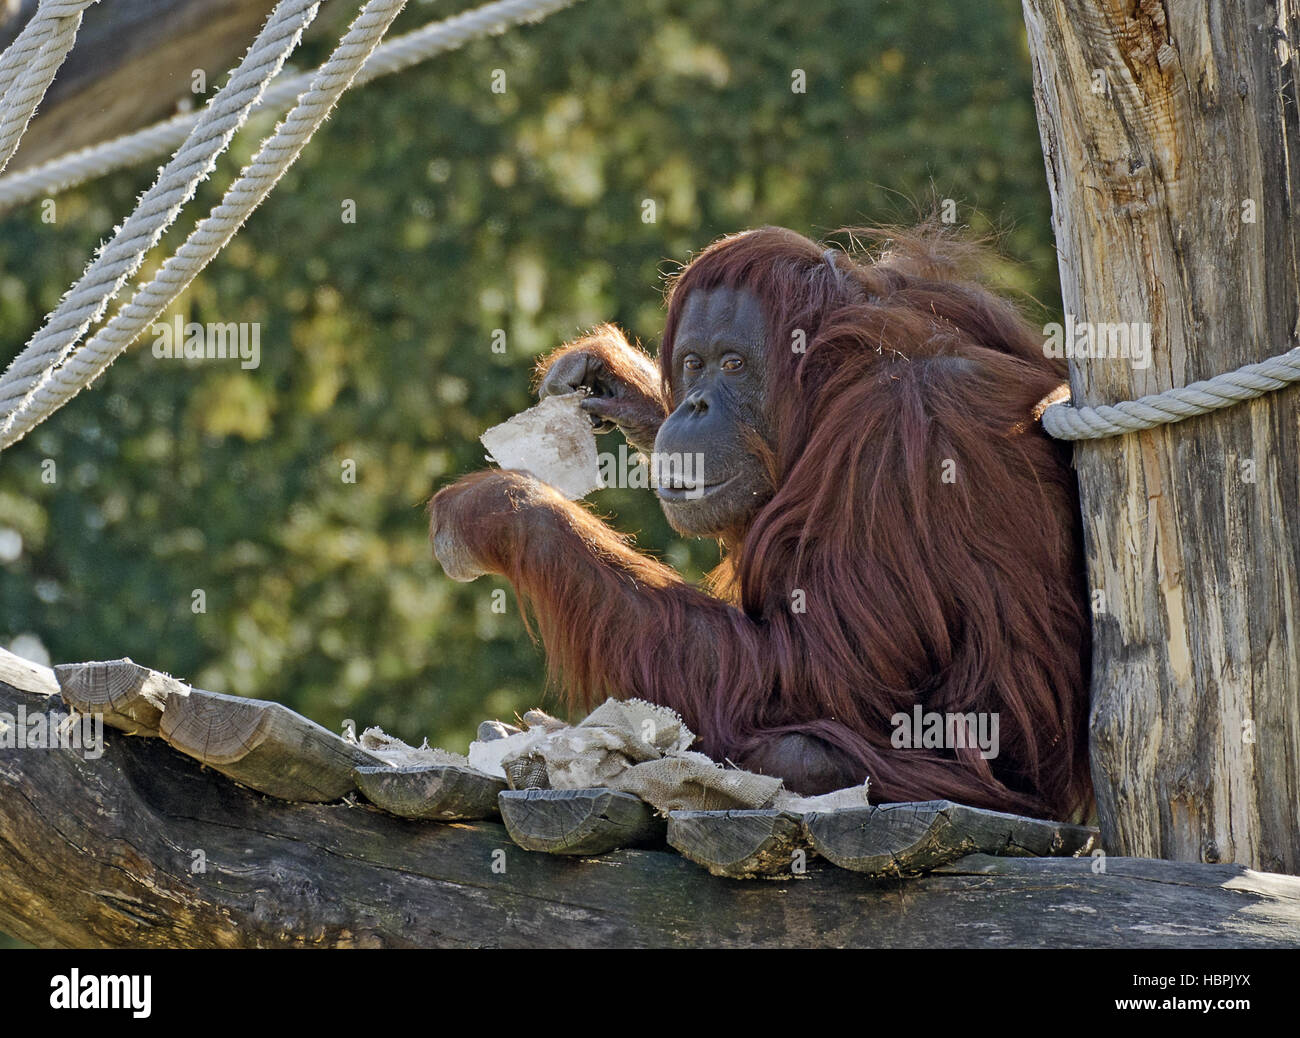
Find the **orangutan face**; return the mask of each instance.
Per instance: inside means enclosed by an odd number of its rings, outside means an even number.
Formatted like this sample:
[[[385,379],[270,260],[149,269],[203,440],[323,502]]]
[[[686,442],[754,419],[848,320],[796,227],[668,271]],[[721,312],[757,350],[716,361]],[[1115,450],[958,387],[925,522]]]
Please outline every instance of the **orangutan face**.
[[[773,441],[767,407],[765,322],[759,298],[748,290],[718,289],[694,291],[685,301],[672,348],[671,412],[660,428],[655,441],[655,459],[659,467],[658,495],[669,522],[679,532],[695,536],[718,535],[743,529],[773,492],[765,467],[755,449]]]

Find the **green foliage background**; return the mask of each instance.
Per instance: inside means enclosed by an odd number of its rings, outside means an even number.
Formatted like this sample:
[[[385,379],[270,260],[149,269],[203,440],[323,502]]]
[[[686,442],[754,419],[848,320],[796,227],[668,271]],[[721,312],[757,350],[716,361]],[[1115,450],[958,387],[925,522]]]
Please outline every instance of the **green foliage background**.
[[[765,223],[779,223],[816,236],[846,225],[910,220],[930,199],[957,198],[961,222],[1000,232],[1009,285],[1052,303],[1057,292],[1047,201],[1019,0],[597,0],[352,92],[268,201],[174,310],[187,320],[261,323],[262,364],[159,361],[145,341],[0,461],[0,526],[23,539],[18,557],[0,562],[0,644],[41,644],[54,662],[127,656],[210,689],[281,700],[336,731],[345,717],[463,752],[478,721],[543,701],[543,657],[526,635],[507,584],[454,585],[431,560],[422,506],[436,486],[481,465],[484,428],[529,405],[529,373],[537,355],[601,320],[618,321],[653,349],[662,326],[662,276],[720,234]],[[40,222],[37,205],[0,220],[0,329],[11,357],[152,179],[152,166],[131,170],[58,197],[58,223]],[[697,578],[716,562],[716,548],[673,540],[650,494],[607,489],[594,504],[650,549]],[[199,198],[205,212],[272,121],[261,119],[246,131]],[[395,33],[471,5],[413,3]],[[491,611],[491,590],[505,586],[511,607]],[[508,90],[490,92],[492,70],[504,69]],[[206,614],[191,612],[191,592],[206,591]],[[491,336],[505,329],[509,352],[495,355]],[[343,199],[355,199],[358,220],[341,221]],[[53,458],[57,482],[41,482],[41,462]],[[151,269],[180,240],[174,233],[151,259]],[[341,480],[342,462],[356,460],[357,482]],[[654,223],[642,222],[642,200],[657,202]],[[792,71],[802,69],[807,93],[791,91]]]

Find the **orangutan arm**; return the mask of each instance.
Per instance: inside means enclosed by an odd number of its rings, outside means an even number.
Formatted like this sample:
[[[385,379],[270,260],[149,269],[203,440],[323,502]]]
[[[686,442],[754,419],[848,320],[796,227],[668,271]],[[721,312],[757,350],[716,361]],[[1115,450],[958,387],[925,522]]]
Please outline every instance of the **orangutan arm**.
[[[722,673],[731,687],[762,682],[762,642],[756,625],[735,608],[685,583],[674,570],[629,548],[624,538],[583,508],[527,474],[510,471],[485,471],[468,476],[439,492],[430,503],[431,537],[436,555],[450,577],[464,582],[488,572],[505,576],[534,613],[552,671],[573,700],[588,706],[606,695],[641,698],[675,709],[696,733],[714,728],[712,713],[724,709],[716,690]]]

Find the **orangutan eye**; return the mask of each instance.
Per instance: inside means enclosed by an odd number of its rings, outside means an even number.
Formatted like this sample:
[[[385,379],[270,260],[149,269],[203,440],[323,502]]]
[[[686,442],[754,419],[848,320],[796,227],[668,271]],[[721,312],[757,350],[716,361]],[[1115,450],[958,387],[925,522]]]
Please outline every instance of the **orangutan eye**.
[[[745,363],[744,358],[736,354],[728,354],[722,361],[721,366],[724,371],[733,373],[742,369]]]
[[[687,355],[683,359],[683,369],[690,371],[700,371],[703,367],[703,363],[701,359],[698,355],[692,353]]]

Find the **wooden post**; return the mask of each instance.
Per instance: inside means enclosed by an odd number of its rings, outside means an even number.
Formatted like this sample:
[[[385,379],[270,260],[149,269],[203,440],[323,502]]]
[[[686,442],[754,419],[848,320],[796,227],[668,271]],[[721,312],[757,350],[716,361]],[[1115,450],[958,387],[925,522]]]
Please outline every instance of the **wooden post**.
[[[1300,395],[1295,387],[1226,410],[1149,432],[1079,444],[1076,454],[1094,612],[1092,763],[1104,843],[1111,853],[1211,862],[1233,861],[1273,871],[1300,872]],[[1298,109],[1300,22],[1294,5],[1261,0],[1024,0],[1039,122],[1051,192],[1064,304],[1075,322],[1149,325],[1153,350],[1147,367],[1131,348],[1127,357],[1081,357],[1070,361],[1073,398],[1084,404],[1111,403],[1207,378],[1294,347],[1300,319],[1300,239],[1294,213],[1300,188],[1300,119]]]

